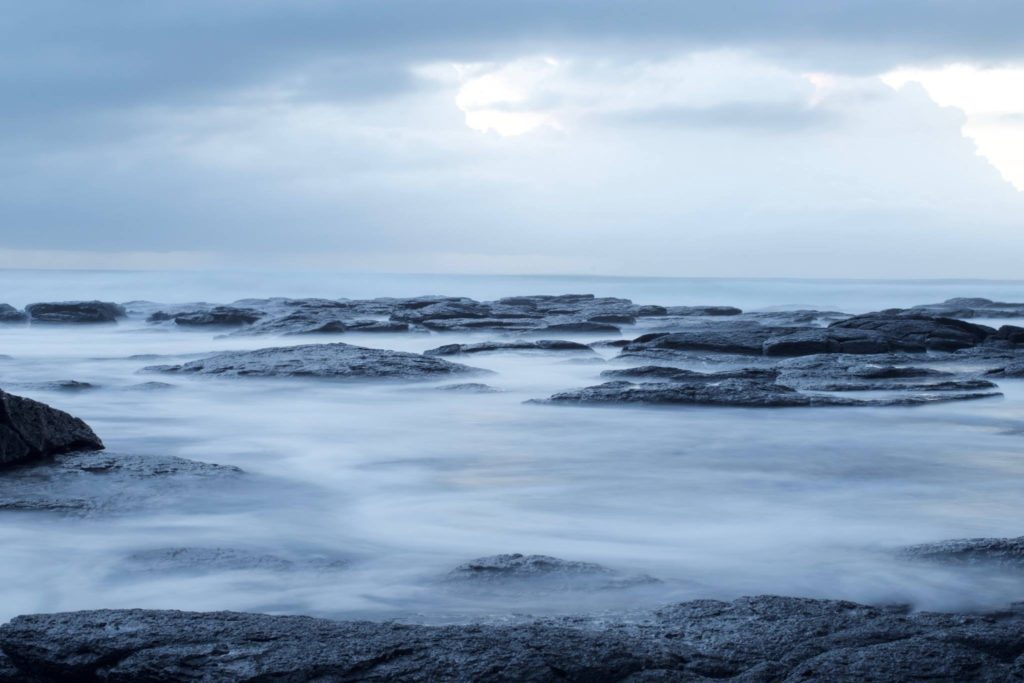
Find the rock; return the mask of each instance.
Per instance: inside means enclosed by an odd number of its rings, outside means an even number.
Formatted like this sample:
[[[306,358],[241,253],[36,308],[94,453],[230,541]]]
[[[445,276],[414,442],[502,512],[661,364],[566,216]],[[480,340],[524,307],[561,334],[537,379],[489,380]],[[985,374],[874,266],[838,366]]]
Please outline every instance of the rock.
[[[717,382],[691,381],[633,383],[624,381],[615,381],[585,388],[557,393],[541,403],[609,403],[719,405],[755,407],[791,407],[812,405],[812,398],[802,394],[793,389],[768,381],[736,379],[728,379]]]
[[[125,390],[138,391],[143,391],[164,390],[174,388],[175,385],[169,383],[156,381],[150,381],[130,385],[125,387]]]
[[[81,515],[134,509],[145,505],[147,501],[166,497],[175,493],[183,494],[196,492],[202,482],[216,483],[219,496],[223,496],[222,479],[242,474],[238,468],[197,462],[175,457],[146,456],[100,453],[74,453],[55,456],[51,459],[6,469],[0,476],[0,510],[43,511],[77,514]]]
[[[902,558],[907,559],[959,565],[974,565],[1012,568],[1018,570],[1024,569],[1024,536],[1015,538],[979,538],[948,540],[935,543],[921,544],[904,548],[898,553]]]
[[[212,375],[238,377],[314,377],[336,379],[392,379],[415,380],[439,378],[450,375],[480,373],[487,371],[420,354],[362,347],[341,343],[331,343],[284,347],[265,348],[253,351],[226,352],[179,365],[165,366],[152,366],[143,370],[179,374]]]
[[[544,555],[526,555],[515,553],[479,558],[458,566],[445,577],[446,582],[479,587],[522,587],[527,583],[530,590],[601,590],[626,588],[642,584],[660,583],[657,579],[644,575],[625,575],[595,563],[572,561]]]
[[[543,331],[547,332],[570,333],[618,333],[622,330],[616,326],[608,323],[604,323],[587,321],[579,321],[577,322],[567,322],[550,324],[544,327]]]
[[[748,355],[762,355],[765,343],[771,338],[802,331],[796,328],[781,328],[764,326],[756,322],[748,321],[724,321],[720,322],[707,322],[688,329],[667,333],[653,333],[640,336],[623,348],[622,357],[633,356],[655,357],[672,356],[675,352],[708,351],[722,353]]]
[[[355,332],[380,333],[397,333],[408,332],[410,329],[410,325],[406,323],[384,320],[375,320],[357,319],[346,324],[346,328],[350,331]]]
[[[217,306],[210,309],[176,314],[172,318],[176,325],[187,327],[215,327],[219,328],[247,326],[263,318],[263,314],[257,310],[227,306]]]
[[[1024,344],[1024,327],[1009,325],[1002,325],[987,341],[999,341],[1014,345]]]
[[[119,567],[120,571],[129,573],[202,574],[214,572],[255,570],[280,572],[305,570],[334,571],[348,567],[350,562],[344,559],[316,557],[292,559],[275,554],[246,549],[218,547],[173,547],[169,548],[155,548],[136,552],[126,557]]]
[[[665,308],[665,315],[674,316],[732,316],[739,315],[743,313],[741,309],[729,306],[670,306]]]
[[[559,340],[524,341],[499,342],[494,341],[464,344],[449,344],[425,351],[423,355],[432,356],[443,356],[512,351],[513,352],[558,352],[596,355],[595,351],[587,345],[575,342]]]
[[[984,298],[974,297],[976,298],[951,298],[940,304],[929,304],[916,306],[908,310],[915,313],[919,312],[931,315],[955,318],[1005,318],[1024,317],[1024,303],[1017,303],[997,302]]]
[[[527,332],[534,331],[538,332],[545,329],[543,321],[533,318],[504,318],[500,319],[492,318],[469,319],[460,318],[452,319],[427,320],[421,324],[432,331],[447,332],[489,330],[506,330]]]
[[[487,305],[468,299],[452,299],[410,308],[392,313],[391,320],[398,322],[413,323],[421,324],[433,320],[487,318],[493,318],[492,311]]]
[[[621,314],[599,314],[587,318],[587,322],[597,323],[622,324],[627,324],[632,325],[636,323],[636,319],[634,316]]]
[[[955,373],[912,366],[896,366],[891,363],[906,361],[904,357],[894,354],[867,357],[847,354],[821,354],[790,359],[780,362],[777,368],[778,382],[797,389],[809,391],[911,391],[918,392],[971,391],[996,388],[995,384],[986,380],[968,376],[958,378]]]
[[[74,451],[99,450],[103,448],[102,442],[85,422],[67,413],[30,399],[8,394],[0,390],[0,465],[16,463]]]
[[[830,324],[828,329],[861,330],[874,331],[882,334],[887,339],[892,350],[917,351],[931,350],[952,351],[977,345],[995,333],[995,329],[950,318],[892,310],[856,316]]]
[[[67,302],[35,303],[25,307],[31,323],[114,323],[117,319],[127,316],[124,307],[114,303],[97,301],[69,301]]]
[[[28,314],[15,308],[8,304],[0,303],[0,323],[22,323],[28,320]]]
[[[871,354],[885,353],[891,350],[887,337],[882,333],[871,330],[832,328],[816,328],[768,338],[761,346],[765,356],[798,356],[825,353]]]
[[[58,381],[17,384],[18,387],[24,389],[48,391],[60,391],[75,392],[96,389],[97,385],[86,382],[74,380],[56,380]]]
[[[461,393],[502,393],[502,390],[483,383],[462,383],[458,384],[453,384],[438,386],[438,390]]]
[[[1024,609],[1018,605],[991,615],[914,612],[904,606],[872,607],[843,601],[761,596],[732,601],[698,600],[626,616],[566,617],[528,620],[512,625],[471,624],[448,626],[422,626],[224,612],[203,613],[156,610],[102,610],[19,616],[0,628],[0,646],[14,669],[36,683],[82,681],[191,683],[201,681],[458,681],[547,683],[553,681],[854,681],[1016,681],[1024,665],[1020,634],[1024,626]]]
[[[711,373],[704,373],[670,367],[658,366],[643,366],[638,367],[608,370],[601,373],[602,377],[614,379],[664,380],[681,382],[692,381],[715,382],[725,379],[744,379],[768,381],[774,381],[778,375],[778,371],[772,368],[744,368],[735,370]]]
[[[1001,377],[1024,377],[1024,360],[1012,363],[1011,363],[1003,367],[990,370],[984,374]]]

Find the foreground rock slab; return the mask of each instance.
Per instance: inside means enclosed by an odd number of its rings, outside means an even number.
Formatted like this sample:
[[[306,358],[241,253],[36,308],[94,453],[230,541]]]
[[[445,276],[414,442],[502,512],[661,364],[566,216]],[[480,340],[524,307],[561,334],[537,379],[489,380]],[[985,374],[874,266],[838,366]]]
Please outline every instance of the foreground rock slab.
[[[258,349],[253,351],[227,352],[177,365],[151,366],[144,370],[167,373],[243,377],[314,377],[334,379],[370,379],[379,378],[413,380],[442,378],[446,376],[488,372],[483,370],[433,357],[412,353],[362,347],[341,343],[332,343]]]
[[[191,682],[200,681],[705,681],[996,681],[1017,680],[1024,672],[1024,607],[989,615],[914,613],[903,607],[871,607],[848,602],[763,596],[727,602],[701,599],[619,619],[611,616],[551,618],[510,625],[425,626],[333,621],[303,617],[220,612],[206,613],[136,610],[105,610],[21,616],[0,628],[0,645],[9,662],[5,669],[36,683],[76,680],[120,682],[135,681]]]
[[[906,559],[953,565],[971,565],[975,566],[1009,568],[1019,571],[1024,569],[1024,536],[1014,538],[978,538],[946,540],[934,543],[922,544],[906,547],[898,554]]]
[[[85,422],[64,412],[28,398],[8,394],[0,390],[0,465],[22,462],[68,452],[81,450],[86,451],[103,449],[103,443]]]

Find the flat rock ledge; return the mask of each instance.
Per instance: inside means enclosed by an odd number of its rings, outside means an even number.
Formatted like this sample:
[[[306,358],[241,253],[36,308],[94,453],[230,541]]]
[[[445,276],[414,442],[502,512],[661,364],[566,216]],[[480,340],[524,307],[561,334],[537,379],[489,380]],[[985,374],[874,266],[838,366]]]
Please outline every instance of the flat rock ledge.
[[[147,610],[105,610],[19,616],[0,628],[0,646],[7,660],[0,660],[0,681],[196,682],[201,681],[502,681],[529,682],[572,681],[623,682],[724,680],[752,682],[841,681],[1017,681],[1024,673],[1024,605],[988,615],[915,613],[902,606],[873,607],[842,601],[762,596],[728,601],[700,600],[622,616],[548,618],[511,625],[424,626],[226,612],[205,613]]]
[[[0,390],[0,466],[23,462],[74,451],[91,451],[103,449],[103,443],[85,422],[67,413],[31,399],[9,394]]]
[[[441,379],[447,376],[484,373],[488,371],[421,354],[363,347],[340,343],[330,343],[283,347],[274,347],[250,351],[226,352],[178,365],[147,366],[144,371],[164,373],[240,377],[315,377],[333,379],[402,379],[406,380]]]

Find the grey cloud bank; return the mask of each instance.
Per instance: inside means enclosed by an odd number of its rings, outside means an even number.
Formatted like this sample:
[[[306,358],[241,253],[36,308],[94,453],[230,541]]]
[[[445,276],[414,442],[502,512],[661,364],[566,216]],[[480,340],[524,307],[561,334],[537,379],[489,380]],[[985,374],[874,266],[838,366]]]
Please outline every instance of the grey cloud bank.
[[[65,265],[81,252],[83,264],[160,265],[160,254],[194,255],[205,264],[267,261],[369,267],[392,270],[642,273],[664,275],[1014,276],[1024,244],[1019,222],[1024,200],[961,134],[962,114],[940,108],[913,85],[894,92],[875,77],[899,65],[1019,61],[1024,9],[1017,3],[597,2],[484,2],[332,2],[22,3],[8,9],[0,30],[5,58],[0,66],[0,101],[6,117],[0,136],[0,266],[20,266],[26,254],[60,252]]]

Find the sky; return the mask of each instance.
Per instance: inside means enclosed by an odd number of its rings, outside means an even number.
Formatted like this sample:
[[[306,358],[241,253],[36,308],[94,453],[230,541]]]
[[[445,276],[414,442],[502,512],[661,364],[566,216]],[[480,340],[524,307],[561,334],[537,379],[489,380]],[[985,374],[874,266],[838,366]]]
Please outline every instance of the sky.
[[[1024,259],[1024,2],[978,0],[729,0],[680,2],[676,0],[275,0],[0,0],[0,267],[107,268],[328,268],[378,272],[513,273],[752,277],[1021,278]]]

